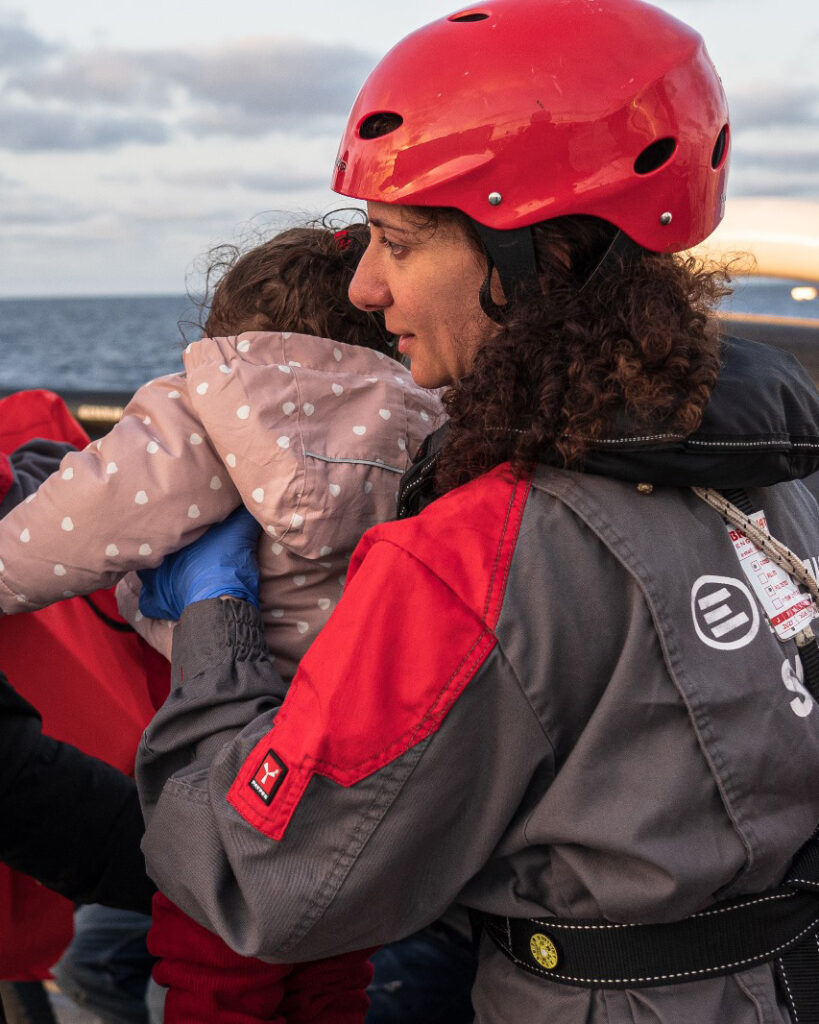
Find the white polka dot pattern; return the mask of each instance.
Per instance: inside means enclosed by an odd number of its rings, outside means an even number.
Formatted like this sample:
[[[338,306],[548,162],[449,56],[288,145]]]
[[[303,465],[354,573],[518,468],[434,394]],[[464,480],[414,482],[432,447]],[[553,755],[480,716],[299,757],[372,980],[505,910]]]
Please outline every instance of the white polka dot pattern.
[[[265,495],[264,489],[259,487],[253,490],[252,495],[253,500],[258,503],[262,503],[264,501]]]
[[[147,504],[149,500],[147,494],[144,490],[140,490],[135,496],[134,500],[136,504],[143,505]]]
[[[198,519],[201,514],[199,507],[195,504],[191,504],[188,509],[187,516],[191,519]]]
[[[117,545],[113,543],[107,545],[105,549],[105,555],[108,557],[116,557],[119,553],[119,549]]]
[[[236,416],[241,420],[246,420],[249,418],[251,410],[249,405],[244,404],[236,410]]]
[[[139,546],[138,553],[141,556],[145,557],[150,555],[153,553],[150,544],[144,543]]]
[[[29,543],[31,539],[30,532],[28,528],[24,528],[19,537],[20,541],[24,543]]]
[[[66,575],[67,571],[64,565],[60,563],[56,563],[53,570],[55,576],[61,577]]]
[[[70,516],[65,516],[61,522],[61,529],[66,532],[72,532],[74,529],[74,523]]]
[[[62,475],[62,479],[68,481],[72,480],[74,476],[74,471],[72,467],[68,467],[63,471]]]

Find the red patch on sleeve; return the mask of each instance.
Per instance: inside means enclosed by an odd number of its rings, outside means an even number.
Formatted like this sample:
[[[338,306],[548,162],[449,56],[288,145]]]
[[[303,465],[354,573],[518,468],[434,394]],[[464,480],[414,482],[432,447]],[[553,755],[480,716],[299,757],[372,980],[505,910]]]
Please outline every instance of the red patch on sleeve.
[[[226,796],[229,802],[249,823],[273,839],[280,840],[313,775],[321,775],[346,788],[386,766],[435,731],[496,644],[494,632],[530,486],[498,470],[442,499],[416,520],[387,524],[369,531],[354,555],[345,594],[302,662],[270,732],[253,749]],[[272,783],[270,754],[282,770]]]

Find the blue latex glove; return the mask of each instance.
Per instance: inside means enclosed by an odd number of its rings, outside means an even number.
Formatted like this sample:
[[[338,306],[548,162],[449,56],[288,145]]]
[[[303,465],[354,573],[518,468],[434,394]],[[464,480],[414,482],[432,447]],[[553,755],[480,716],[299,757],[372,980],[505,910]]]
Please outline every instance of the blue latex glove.
[[[244,507],[240,507],[222,522],[213,526],[193,543],[166,557],[156,569],[142,570],[138,574],[143,584],[139,602],[140,610],[146,617],[177,620],[186,605],[209,598],[231,596],[245,600],[258,606],[259,571],[255,549],[262,528]]]

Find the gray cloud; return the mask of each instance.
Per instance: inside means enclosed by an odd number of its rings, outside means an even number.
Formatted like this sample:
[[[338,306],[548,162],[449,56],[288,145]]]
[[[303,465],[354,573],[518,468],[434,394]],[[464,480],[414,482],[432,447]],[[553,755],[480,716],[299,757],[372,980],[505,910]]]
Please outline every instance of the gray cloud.
[[[756,169],[777,171],[783,174],[813,174],[819,190],[819,159],[816,148],[807,149],[790,151],[742,150],[736,151],[733,158],[735,166],[744,169]]]
[[[211,169],[206,171],[181,174],[161,174],[156,177],[163,184],[184,188],[222,188],[228,185],[269,194],[283,192],[293,192],[327,185],[329,178],[329,171],[323,167],[321,172],[311,171],[300,172],[293,170],[254,172],[244,172],[231,166],[223,169]]]
[[[734,94],[731,99],[731,107],[732,119],[735,129],[774,129],[779,127],[815,125],[819,124],[819,98],[815,88],[790,89],[773,87],[763,91],[759,90]]]
[[[155,54],[157,73],[163,72],[167,79],[185,87],[193,98],[208,101],[218,106],[235,108],[264,117],[272,125],[289,122],[295,117],[314,118],[319,111],[325,114],[346,113],[362,81],[373,65],[375,59],[362,51],[348,47],[330,47],[293,39],[270,38],[231,46],[222,51],[179,59],[183,55]]]
[[[50,44],[22,25],[4,19],[0,24],[0,69],[30,64],[57,52],[57,48]]]
[[[111,149],[132,141],[157,144],[168,140],[169,132],[165,125],[155,118],[135,116],[116,116],[105,114],[88,115],[70,110],[14,108],[11,104],[0,107],[0,145],[6,149],[19,152],[62,150],[74,151],[93,149]]]
[[[6,90],[37,101],[52,100],[64,103],[94,103],[118,106],[136,103],[161,103],[167,101],[171,82],[156,75],[149,62],[144,61],[139,54],[115,50],[96,50],[83,54],[67,54],[59,61],[13,73],[7,79]]]
[[[8,106],[3,125],[11,134],[0,133],[0,145],[17,149],[68,149],[110,147],[130,141],[163,143],[173,135],[255,137],[283,128],[315,136],[345,115],[374,59],[363,51],[346,46],[334,47],[281,38],[255,38],[244,43],[233,43],[222,49],[202,52],[97,50],[81,53],[61,52],[52,59],[9,71],[3,88]],[[37,38],[28,33],[33,48]]]
[[[731,190],[733,195],[740,196],[764,196],[815,199],[819,191],[818,183],[815,178],[793,180],[795,181],[784,182],[778,177],[772,176],[763,180],[757,179],[751,179],[746,182],[742,182],[735,188]]]

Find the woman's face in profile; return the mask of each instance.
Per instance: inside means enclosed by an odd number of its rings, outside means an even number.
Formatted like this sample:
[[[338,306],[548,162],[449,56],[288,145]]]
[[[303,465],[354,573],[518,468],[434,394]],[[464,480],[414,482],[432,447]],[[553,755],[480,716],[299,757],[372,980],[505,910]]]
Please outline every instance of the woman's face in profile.
[[[424,223],[411,208],[371,202],[368,206],[371,235],[369,245],[350,284],[349,295],[354,305],[367,311],[383,310],[388,331],[398,337],[398,351],[409,358],[412,377],[423,388],[436,388],[453,383],[469,372],[475,354],[483,341],[493,333],[494,325],[479,307],[479,292],[485,273],[485,263],[460,225],[443,219],[434,228]]]

